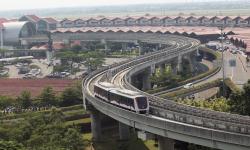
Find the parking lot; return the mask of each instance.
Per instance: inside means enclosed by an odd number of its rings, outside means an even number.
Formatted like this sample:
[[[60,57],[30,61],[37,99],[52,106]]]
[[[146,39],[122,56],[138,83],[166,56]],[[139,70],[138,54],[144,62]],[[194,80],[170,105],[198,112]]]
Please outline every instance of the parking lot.
[[[20,63],[8,65],[4,66],[9,69],[9,78],[43,78],[49,74],[53,71],[53,67],[46,64],[46,60],[44,59],[42,60],[32,59],[30,64],[24,63]],[[36,68],[31,68],[34,67]]]
[[[74,64],[75,68],[78,68],[78,71],[71,74],[71,70],[67,70],[59,71],[61,72],[55,71],[53,73],[53,66],[57,64],[57,60],[53,61],[56,63],[49,64],[47,60],[45,59],[30,59],[30,63],[23,63],[19,62],[17,63],[6,63],[4,66],[8,72],[8,78],[18,78],[22,79],[45,78],[68,78],[70,79],[81,78],[87,75],[88,71],[87,67],[82,64]],[[112,65],[110,64],[118,63],[122,61],[127,60],[127,58],[105,58],[105,62],[104,62],[103,66]]]

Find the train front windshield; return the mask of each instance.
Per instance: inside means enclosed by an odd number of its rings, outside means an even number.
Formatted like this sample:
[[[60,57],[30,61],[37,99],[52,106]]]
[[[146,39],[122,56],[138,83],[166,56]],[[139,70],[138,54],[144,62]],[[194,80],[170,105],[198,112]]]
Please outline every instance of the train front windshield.
[[[145,97],[137,97],[136,100],[137,104],[139,109],[145,109],[149,106],[146,105],[148,105],[147,100],[147,98]]]

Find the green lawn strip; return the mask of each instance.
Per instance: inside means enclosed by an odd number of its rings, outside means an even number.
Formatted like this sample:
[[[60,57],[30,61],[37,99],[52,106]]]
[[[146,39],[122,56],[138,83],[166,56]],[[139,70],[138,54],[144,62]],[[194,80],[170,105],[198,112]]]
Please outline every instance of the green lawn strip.
[[[12,114],[4,115],[0,117],[0,120],[5,120],[3,119],[7,120],[16,119],[29,117],[33,117],[43,113],[45,113],[45,114],[50,112],[50,110],[45,110],[41,111],[38,111],[34,112],[36,111],[32,112],[33,111],[29,112],[26,112],[18,114],[14,114],[14,113]]]
[[[0,116],[0,120],[6,120],[19,119],[23,118],[32,117],[39,115],[43,113],[47,114],[51,112],[51,109],[47,110],[37,111],[31,112],[27,112],[19,114],[12,114],[4,115]],[[86,114],[86,111],[80,106],[82,105],[78,105],[74,106],[66,107],[59,108],[57,109],[61,109],[65,116],[65,117],[69,117],[75,115],[82,114]]]
[[[195,88],[186,89],[182,88],[182,89],[176,91],[170,92],[169,93],[160,95],[160,97],[165,98],[172,97],[172,98],[181,96],[182,95],[189,93],[193,91],[197,91],[203,89],[205,89],[218,86],[221,84],[221,79],[218,79],[213,81],[197,86],[193,87]]]
[[[68,126],[69,125],[79,125],[84,124],[91,123],[91,119],[89,118],[84,118],[76,120],[68,121],[64,124]]]
[[[73,115],[81,113],[82,114],[86,114],[86,112],[83,108],[81,109],[74,110],[63,112],[64,115]]]
[[[81,104],[72,106],[64,107],[60,107],[60,108],[63,112],[70,111],[74,110],[83,109],[83,105]]]

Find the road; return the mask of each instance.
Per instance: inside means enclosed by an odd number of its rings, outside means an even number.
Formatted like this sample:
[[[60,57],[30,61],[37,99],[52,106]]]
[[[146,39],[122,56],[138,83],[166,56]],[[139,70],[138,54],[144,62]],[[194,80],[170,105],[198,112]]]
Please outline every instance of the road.
[[[247,68],[246,59],[243,55],[239,54],[233,54],[230,52],[229,51],[225,51],[224,54],[224,59],[225,77],[227,78],[231,78],[233,82],[238,86],[236,87],[242,88],[242,85],[247,82],[248,79],[250,79],[250,67],[248,67]],[[222,78],[222,68],[217,74],[210,78],[204,81],[200,82],[194,85],[199,85],[215,80],[219,78]],[[236,61],[236,65],[235,67],[231,67],[229,61],[230,60],[234,60]]]
[[[225,76],[226,78],[230,78],[236,85],[238,88],[242,88],[244,83],[246,83],[250,77],[250,67],[247,67],[246,58],[244,55],[238,53],[236,54],[232,54],[231,52],[227,51],[225,51],[224,54],[224,60]],[[195,98],[202,99],[207,99],[215,95],[215,94],[218,90],[218,88],[214,88],[194,94]],[[194,85],[196,86],[204,84],[208,82],[210,82],[219,78],[222,78],[223,74],[221,68],[220,72],[219,72],[210,78],[204,81],[200,82]],[[229,60],[235,60],[236,62],[236,66],[234,67],[230,66]]]

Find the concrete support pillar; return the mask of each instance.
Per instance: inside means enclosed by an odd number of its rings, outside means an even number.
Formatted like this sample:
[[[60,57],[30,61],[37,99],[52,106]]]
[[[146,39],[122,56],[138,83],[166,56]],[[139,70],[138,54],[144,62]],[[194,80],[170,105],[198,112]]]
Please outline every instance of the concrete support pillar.
[[[162,48],[162,44],[160,42],[158,46],[159,48],[160,50]]]
[[[142,55],[142,45],[139,45],[138,49],[139,47],[139,56]]]
[[[105,39],[101,39],[101,43],[104,44],[104,47],[106,53],[108,50],[108,43]]]
[[[127,43],[122,43],[122,49],[123,51],[127,50]]]
[[[161,64],[159,65],[160,73],[163,73],[165,70],[165,64]]]
[[[101,115],[99,111],[93,108],[92,109],[90,112],[91,122],[91,127],[92,137],[94,141],[100,141],[101,139]]]
[[[150,75],[154,74],[156,69],[156,68],[155,64],[152,64],[150,70]]]
[[[172,73],[176,75],[177,73],[177,61],[172,61],[171,64]]]
[[[108,45],[109,44],[105,43],[105,51],[108,51]]]
[[[158,139],[159,144],[158,144],[159,146],[159,150],[174,150],[174,141],[175,140],[171,139],[165,137],[159,136]]]
[[[129,134],[130,136],[129,130],[129,126],[126,125],[120,122],[119,123],[119,136],[120,140],[129,140]]]
[[[190,72],[192,72],[193,74],[194,70],[194,64],[195,66],[193,59],[192,60],[192,55],[190,54],[188,55],[187,55],[186,59],[188,60],[189,64]]]
[[[182,72],[182,68],[183,70],[182,65],[182,57],[183,56],[179,55],[177,61],[178,59],[177,66],[177,72]]]
[[[148,68],[143,75],[143,80],[142,78],[143,82],[142,89],[144,91],[151,89],[151,81],[150,80],[151,72]]]
[[[198,48],[197,47],[196,54],[194,55],[199,56],[200,56],[200,53]]]

